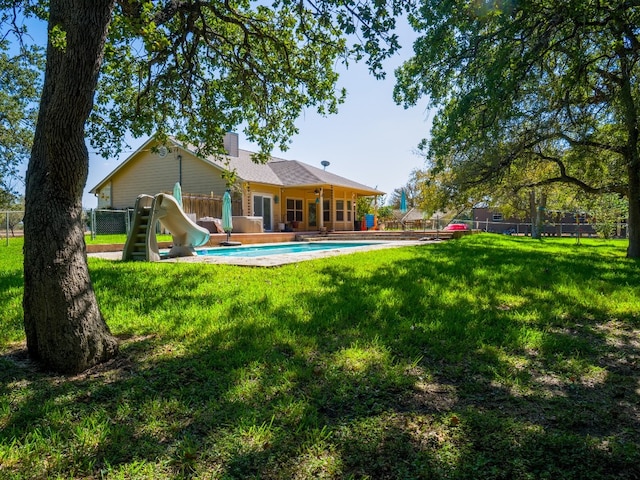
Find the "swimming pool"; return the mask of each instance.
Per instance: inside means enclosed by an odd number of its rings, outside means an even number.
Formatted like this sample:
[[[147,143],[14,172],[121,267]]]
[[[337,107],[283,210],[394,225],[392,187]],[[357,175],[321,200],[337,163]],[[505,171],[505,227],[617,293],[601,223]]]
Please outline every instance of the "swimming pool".
[[[232,257],[247,258],[276,255],[323,251],[329,250],[355,248],[382,244],[383,242],[339,242],[319,241],[317,242],[297,242],[277,244],[243,246],[235,247],[222,247],[207,249],[197,250],[198,256],[209,256]]]

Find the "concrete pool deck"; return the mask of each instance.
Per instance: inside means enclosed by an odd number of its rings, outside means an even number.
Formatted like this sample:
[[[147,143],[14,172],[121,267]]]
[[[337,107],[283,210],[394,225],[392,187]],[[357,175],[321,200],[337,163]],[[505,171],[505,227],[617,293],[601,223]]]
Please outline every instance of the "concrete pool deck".
[[[167,258],[159,261],[163,263],[197,263],[220,264],[259,267],[271,267],[311,260],[366,251],[421,245],[440,242],[440,239],[430,239],[426,240],[406,240],[386,241],[374,244],[327,250],[268,255],[252,257],[233,257],[200,255],[187,257]],[[122,251],[112,251],[110,252],[101,252],[89,253],[88,256],[117,261],[122,259]],[[161,249],[161,254],[169,251]],[[341,243],[351,243],[348,241],[341,241]],[[274,243],[264,245],[278,245]],[[357,244],[362,242],[352,241]],[[216,247],[221,249],[226,247]]]

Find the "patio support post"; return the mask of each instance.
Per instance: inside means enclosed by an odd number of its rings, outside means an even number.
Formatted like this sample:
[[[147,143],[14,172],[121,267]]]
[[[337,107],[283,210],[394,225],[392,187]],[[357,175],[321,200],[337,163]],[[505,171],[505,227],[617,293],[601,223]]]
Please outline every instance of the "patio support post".
[[[330,198],[330,204],[329,209],[330,213],[329,217],[330,221],[330,225],[331,231],[335,231],[335,198],[334,194],[335,194],[333,185],[331,185]]]
[[[322,230],[324,226],[324,210],[323,193],[323,189],[322,187],[318,190],[320,190],[319,195],[319,223],[318,221],[319,230]]]

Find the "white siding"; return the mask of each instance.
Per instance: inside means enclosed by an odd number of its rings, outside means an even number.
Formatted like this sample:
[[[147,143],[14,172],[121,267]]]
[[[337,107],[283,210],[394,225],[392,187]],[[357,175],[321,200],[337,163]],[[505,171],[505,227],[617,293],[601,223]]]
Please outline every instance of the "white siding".
[[[113,208],[125,208],[134,206],[137,196],[141,194],[153,195],[163,192],[171,192],[180,175],[180,162],[175,147],[164,158],[149,150],[138,153],[138,158],[132,159],[115,174],[111,181],[111,196]],[[206,163],[200,159],[183,151],[182,156],[182,189],[184,193],[203,194],[209,195],[212,191],[220,196],[224,191],[225,184],[218,169]]]
[[[226,187],[226,183],[222,178],[221,173],[217,168],[210,165],[190,154],[183,153],[182,191],[194,194],[204,194],[208,195],[212,192],[217,195],[222,195]]]

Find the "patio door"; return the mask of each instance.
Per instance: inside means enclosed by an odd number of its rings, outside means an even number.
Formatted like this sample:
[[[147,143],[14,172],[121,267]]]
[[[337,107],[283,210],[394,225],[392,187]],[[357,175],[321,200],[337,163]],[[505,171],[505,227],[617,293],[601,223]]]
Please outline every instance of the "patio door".
[[[315,200],[311,200],[306,204],[308,205],[307,209],[308,213],[307,217],[308,219],[308,225],[310,228],[313,227],[317,227],[317,209],[318,205]]]
[[[272,199],[270,196],[254,195],[253,198],[253,216],[261,216],[263,219],[263,227],[264,231],[272,231]]]

